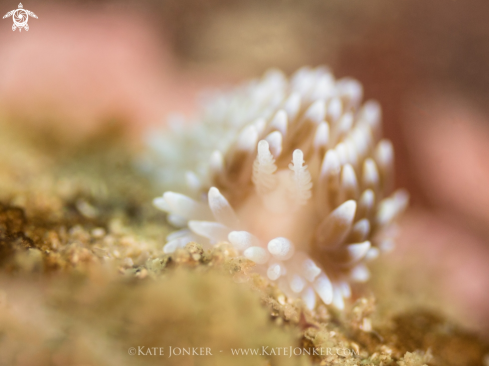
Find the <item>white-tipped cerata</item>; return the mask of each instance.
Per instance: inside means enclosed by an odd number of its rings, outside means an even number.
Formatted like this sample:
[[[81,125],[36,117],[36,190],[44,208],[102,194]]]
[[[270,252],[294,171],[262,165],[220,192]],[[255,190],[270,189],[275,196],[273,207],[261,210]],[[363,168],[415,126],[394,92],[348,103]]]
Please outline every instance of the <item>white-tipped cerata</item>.
[[[208,193],[208,200],[209,206],[217,222],[218,222],[230,228],[235,228],[239,227],[239,221],[233,209],[228,202],[225,197],[221,194],[217,188],[211,187]]]
[[[327,217],[324,220],[317,229],[316,240],[317,245],[322,249],[333,249],[339,246],[346,237],[351,229],[356,210],[356,201],[350,200],[341,205],[336,209]]]
[[[300,109],[301,105],[301,97],[299,93],[293,93],[285,100],[284,104],[283,109],[287,114],[289,120],[292,120],[296,118]]]
[[[200,219],[206,219],[210,218],[208,206],[200,202],[198,202],[182,194],[177,193],[173,192],[165,192],[163,196],[164,201],[168,208],[170,213],[174,215],[180,216],[187,219],[191,218]]]
[[[375,192],[377,192],[380,184],[380,180],[378,170],[376,165],[373,159],[368,158],[364,161],[362,177],[362,189],[371,189]]]
[[[315,281],[313,285],[314,289],[321,299],[325,304],[331,304],[331,303],[333,299],[333,288],[331,282],[328,277],[324,274],[321,274]]]
[[[402,190],[392,194],[394,181],[394,151],[391,141],[382,138],[382,111],[377,101],[362,102],[363,88],[358,81],[347,77],[337,80],[327,67],[303,67],[289,78],[277,70],[271,70],[262,77],[234,89],[210,95],[202,115],[193,123],[182,123],[181,118],[175,121],[171,130],[151,134],[148,139],[151,151],[142,159],[144,172],[155,171],[155,179],[166,187],[185,187],[188,193],[168,192],[154,199],[153,205],[167,214],[167,223],[181,229],[168,235],[162,252],[170,254],[195,241],[207,247],[224,241],[236,249],[228,253],[247,258],[253,262],[249,269],[275,282],[286,297],[302,300],[307,308],[314,309],[316,302],[343,308],[352,294],[351,283],[368,281],[370,274],[366,264],[393,248],[396,235],[396,221],[408,204],[408,194]]]
[[[267,141],[269,145],[270,151],[275,158],[279,157],[282,151],[282,135],[279,131],[275,131],[266,136],[265,140]]]
[[[344,164],[341,175],[341,182],[340,201],[355,200],[358,198],[359,192],[359,188],[357,178],[355,172],[353,168],[350,164]]]
[[[305,118],[313,122],[318,124],[324,121],[325,116],[326,112],[326,107],[324,101],[319,100],[315,102],[307,109],[307,110],[305,114]]]
[[[322,121],[317,127],[314,139],[314,147],[316,150],[327,145],[329,141],[329,126],[326,122]]]
[[[281,276],[283,269],[280,263],[274,263],[270,264],[267,270],[267,276],[270,280],[274,281],[278,279]]]
[[[250,247],[243,252],[244,256],[254,262],[258,264],[264,264],[269,260],[270,256],[268,252],[264,249],[260,247]]]
[[[273,119],[270,124],[270,127],[275,130],[279,132],[284,136],[286,136],[288,127],[287,124],[288,119],[285,110],[279,110],[275,115]]]
[[[277,238],[273,239],[268,243],[267,247],[269,252],[276,258],[281,260],[285,260],[291,258],[294,253],[294,246],[291,241],[287,239],[282,237]]]
[[[222,173],[224,168],[224,160],[221,152],[217,150],[215,150],[212,154],[210,158],[209,169],[212,175],[216,175]]]
[[[217,242],[222,241],[226,241],[228,237],[229,232],[230,232],[229,228],[222,224],[216,222],[200,221],[195,221],[193,220],[188,222],[188,226],[192,232],[196,234],[209,239],[217,243]]]
[[[256,128],[256,126],[252,125],[247,127],[241,132],[241,133],[238,138],[237,143],[237,148],[240,150],[250,151],[254,150],[257,142],[258,136],[258,132]]]
[[[259,240],[253,235],[248,232],[244,231],[233,231],[228,234],[228,239],[233,246],[240,251],[242,251],[252,246],[258,246],[259,244]]]
[[[316,304],[316,295],[312,287],[307,287],[303,292],[301,296],[301,297],[304,302],[306,306],[309,310],[313,310],[315,308]]]

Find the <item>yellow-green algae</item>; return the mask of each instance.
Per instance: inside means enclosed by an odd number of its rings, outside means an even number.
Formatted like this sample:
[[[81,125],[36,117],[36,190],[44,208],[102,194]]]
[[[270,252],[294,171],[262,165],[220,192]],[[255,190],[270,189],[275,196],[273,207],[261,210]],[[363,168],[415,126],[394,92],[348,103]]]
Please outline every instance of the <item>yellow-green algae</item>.
[[[416,299],[404,296],[393,285],[384,290],[387,278],[398,281],[387,264],[376,264],[372,289],[341,314],[321,305],[313,312],[308,311],[299,300],[290,301],[275,287],[262,278],[248,273],[253,263],[238,256],[228,244],[222,242],[206,252],[196,242],[170,255],[162,254],[163,239],[170,229],[164,222],[164,217],[151,207],[150,202],[155,193],[151,184],[132,169],[134,150],[115,129],[106,131],[74,146],[41,130],[28,133],[3,123],[0,136],[0,365],[275,365],[398,365],[402,366],[433,365],[481,365],[489,347],[475,336],[463,330],[440,315],[444,307],[421,309]],[[213,356],[168,356],[169,347],[210,347]],[[317,350],[322,355],[287,357],[269,354],[272,348]],[[268,354],[253,356],[232,356],[230,349],[264,349]],[[149,347],[163,347],[165,355],[146,354]],[[143,347],[145,355],[129,355],[130,347]],[[420,283],[414,283],[420,293],[427,293]],[[349,355],[340,355],[334,350],[349,350]]]

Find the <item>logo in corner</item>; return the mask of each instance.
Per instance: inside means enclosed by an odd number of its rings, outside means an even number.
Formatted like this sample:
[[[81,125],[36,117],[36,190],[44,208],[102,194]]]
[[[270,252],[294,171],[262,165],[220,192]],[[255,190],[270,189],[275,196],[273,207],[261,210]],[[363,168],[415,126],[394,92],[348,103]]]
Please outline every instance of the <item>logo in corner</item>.
[[[9,12],[3,16],[3,19],[7,18],[11,16],[13,17],[13,23],[12,30],[14,31],[18,28],[20,33],[22,29],[23,28],[27,31],[29,30],[28,21],[29,16],[33,17],[37,19],[39,17],[32,12],[28,10],[23,9],[23,7],[22,3],[19,3],[18,8]]]

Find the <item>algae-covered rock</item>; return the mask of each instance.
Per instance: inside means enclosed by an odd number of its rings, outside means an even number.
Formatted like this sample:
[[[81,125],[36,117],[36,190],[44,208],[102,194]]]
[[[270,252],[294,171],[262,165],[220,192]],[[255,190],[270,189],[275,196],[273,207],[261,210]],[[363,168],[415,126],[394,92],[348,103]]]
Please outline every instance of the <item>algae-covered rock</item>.
[[[105,142],[94,151],[78,146],[62,156],[21,136],[2,125],[6,132],[0,135],[0,146],[5,137],[16,154],[1,153],[0,176],[5,177],[1,182],[0,206],[0,365],[225,365],[448,365],[481,365],[489,350],[488,344],[442,316],[443,308],[423,309],[391,290],[383,292],[375,290],[354,289],[354,299],[342,312],[321,304],[311,312],[300,299],[290,299],[274,284],[257,274],[252,274],[253,262],[241,256],[225,241],[207,250],[195,241],[169,255],[163,252],[164,239],[170,229],[163,216],[151,207],[150,202],[155,193],[153,187],[132,168],[133,151],[122,141],[106,135],[99,138]],[[392,298],[403,299],[402,310],[393,309]],[[374,271],[374,277],[393,275],[388,269]],[[16,164],[19,155],[27,164]]]

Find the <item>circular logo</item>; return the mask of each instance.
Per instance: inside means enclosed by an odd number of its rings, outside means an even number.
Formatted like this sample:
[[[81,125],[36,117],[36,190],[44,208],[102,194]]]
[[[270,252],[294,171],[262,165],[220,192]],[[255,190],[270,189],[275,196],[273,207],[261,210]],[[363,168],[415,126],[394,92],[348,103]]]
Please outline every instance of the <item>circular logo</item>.
[[[16,27],[17,26],[19,28],[23,27],[27,24],[28,20],[28,13],[23,9],[17,9],[13,14],[13,21]]]

